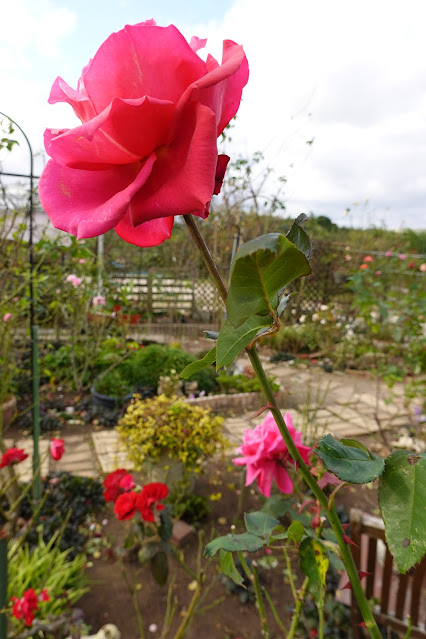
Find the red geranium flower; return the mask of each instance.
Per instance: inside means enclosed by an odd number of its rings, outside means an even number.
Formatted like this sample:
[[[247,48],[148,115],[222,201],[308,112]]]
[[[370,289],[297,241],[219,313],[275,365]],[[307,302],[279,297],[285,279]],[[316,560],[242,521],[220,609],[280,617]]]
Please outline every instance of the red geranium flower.
[[[140,507],[138,504],[140,495],[136,493],[132,492],[129,492],[119,495],[115,503],[114,508],[114,512],[119,520],[127,520],[132,518],[136,514],[136,509]]]
[[[137,507],[141,513],[142,519],[147,522],[154,522],[154,516],[153,509],[155,504],[155,510],[160,511],[166,507],[162,504],[157,503],[158,501],[166,498],[168,494],[168,486],[159,482],[154,482],[144,486],[138,500],[138,505]]]
[[[36,593],[33,588],[30,588],[24,592],[21,598],[14,596],[10,597],[13,603],[12,614],[16,619],[24,618],[24,621],[27,626],[31,625],[34,619],[34,613],[38,608],[38,598]]]
[[[1,458],[0,468],[3,468],[12,464],[16,464],[25,460],[28,456],[23,449],[19,449],[14,447],[11,447],[4,452]]]
[[[64,443],[64,439],[57,439],[53,438],[51,441],[50,448],[50,453],[52,457],[55,461],[59,461],[62,457],[65,452]]]

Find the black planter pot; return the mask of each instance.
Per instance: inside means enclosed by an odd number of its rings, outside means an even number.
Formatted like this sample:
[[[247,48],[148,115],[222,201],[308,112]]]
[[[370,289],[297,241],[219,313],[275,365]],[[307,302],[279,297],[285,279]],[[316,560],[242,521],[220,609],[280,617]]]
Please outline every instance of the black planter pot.
[[[104,395],[96,391],[95,387],[91,387],[91,394],[93,399],[93,403],[97,406],[101,406],[110,409],[114,409],[122,406],[126,403],[129,402],[133,395],[133,390],[125,396],[110,396]]]

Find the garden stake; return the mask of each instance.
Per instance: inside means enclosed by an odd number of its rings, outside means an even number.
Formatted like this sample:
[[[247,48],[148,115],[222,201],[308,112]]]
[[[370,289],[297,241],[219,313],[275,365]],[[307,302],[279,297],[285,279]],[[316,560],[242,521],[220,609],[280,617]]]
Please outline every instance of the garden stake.
[[[31,327],[32,345],[32,370],[33,392],[33,495],[34,501],[37,505],[41,497],[41,474],[39,448],[40,426],[39,386],[38,346],[38,327],[34,325]]]
[[[348,575],[356,599],[367,629],[373,639],[382,639],[382,637],[361,584],[353,558],[348,546],[343,539],[344,531],[334,506],[329,509],[328,498],[318,485],[301,456],[287,428],[266,374],[260,361],[255,345],[245,348],[266,399],[271,406],[271,411],[292,459],[296,462],[305,481],[324,510],[331,526],[336,535],[341,557]],[[207,246],[192,215],[184,215],[184,220],[195,243],[198,248],[219,293],[225,304],[227,299],[227,291]]]

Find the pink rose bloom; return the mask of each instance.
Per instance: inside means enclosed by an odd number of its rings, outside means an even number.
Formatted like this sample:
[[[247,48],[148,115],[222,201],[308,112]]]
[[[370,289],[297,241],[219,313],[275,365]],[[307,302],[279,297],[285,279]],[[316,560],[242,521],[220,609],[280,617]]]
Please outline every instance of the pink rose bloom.
[[[426,272],[426,263],[422,263],[420,266],[420,271],[422,272]]]
[[[51,441],[50,448],[50,453],[52,457],[55,461],[59,461],[62,457],[65,452],[64,443],[64,439],[57,439],[53,438]]]
[[[392,252],[391,251],[387,251],[385,254],[386,257],[388,257],[392,256]]]
[[[71,274],[66,277],[66,282],[68,282],[72,284],[75,288],[79,286],[81,284],[82,280],[82,278],[80,278],[74,275],[75,274]]]
[[[104,306],[106,305],[106,301],[104,296],[98,295],[100,296],[95,296],[93,299],[93,304],[95,307],[98,306]]]
[[[366,256],[363,261],[369,263],[367,262],[371,262],[373,261],[373,257],[369,255],[370,256]]]
[[[75,91],[60,77],[53,83],[49,103],[68,102],[82,123],[74,129],[46,130],[44,147],[51,157],[40,179],[39,190],[42,205],[55,227],[83,238],[97,236],[113,228],[124,240],[139,246],[155,246],[170,237],[175,215],[193,214],[206,219],[213,193],[218,193],[227,161],[217,153],[217,139],[238,110],[243,89],[248,79],[248,63],[242,47],[229,40],[224,40],[221,66],[210,54],[205,63],[197,53],[207,42],[193,36],[189,44],[175,26],[159,27],[151,20],[122,29],[108,38],[85,68]]]
[[[85,264],[86,262],[87,261],[83,258],[82,258],[77,261],[81,264]]]
[[[271,493],[272,480],[275,479],[278,487],[282,493],[289,494],[293,491],[293,483],[286,469],[286,465],[293,463],[272,413],[268,412],[263,422],[252,430],[246,429],[244,435],[244,442],[237,452],[243,456],[232,459],[236,465],[246,465],[246,486],[252,483],[256,478],[260,490],[266,497],[270,497]],[[284,420],[295,444],[304,461],[309,464],[310,448],[301,443],[302,434],[293,427],[290,413],[284,414]]]
[[[399,257],[400,260],[406,260],[406,257],[408,257],[404,254],[400,254]]]
[[[12,315],[10,312],[8,312],[4,314],[2,320],[4,321],[2,322],[7,322],[11,319]]]

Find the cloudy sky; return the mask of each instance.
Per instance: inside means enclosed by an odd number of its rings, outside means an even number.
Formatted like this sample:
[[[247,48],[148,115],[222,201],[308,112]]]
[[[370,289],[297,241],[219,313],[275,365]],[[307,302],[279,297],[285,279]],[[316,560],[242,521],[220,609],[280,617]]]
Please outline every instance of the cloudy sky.
[[[0,110],[14,118],[26,132],[37,154],[36,169],[39,173],[45,161],[42,143],[43,128],[73,127],[79,123],[68,105],[47,105],[50,87],[58,74],[74,87],[82,69],[108,35],[126,25],[154,17],[160,25],[175,24],[188,39],[193,35],[210,38],[206,50],[220,58],[221,41],[228,38],[244,45],[252,72],[232,135],[231,154],[251,155],[256,151],[263,151],[267,165],[286,178],[285,199],[289,215],[312,211],[318,215],[327,215],[339,224],[426,228],[426,40],[424,34],[426,7],[424,0],[214,0],[16,0],[0,0]],[[23,144],[11,157],[0,155],[4,171],[27,171],[28,161]]]

